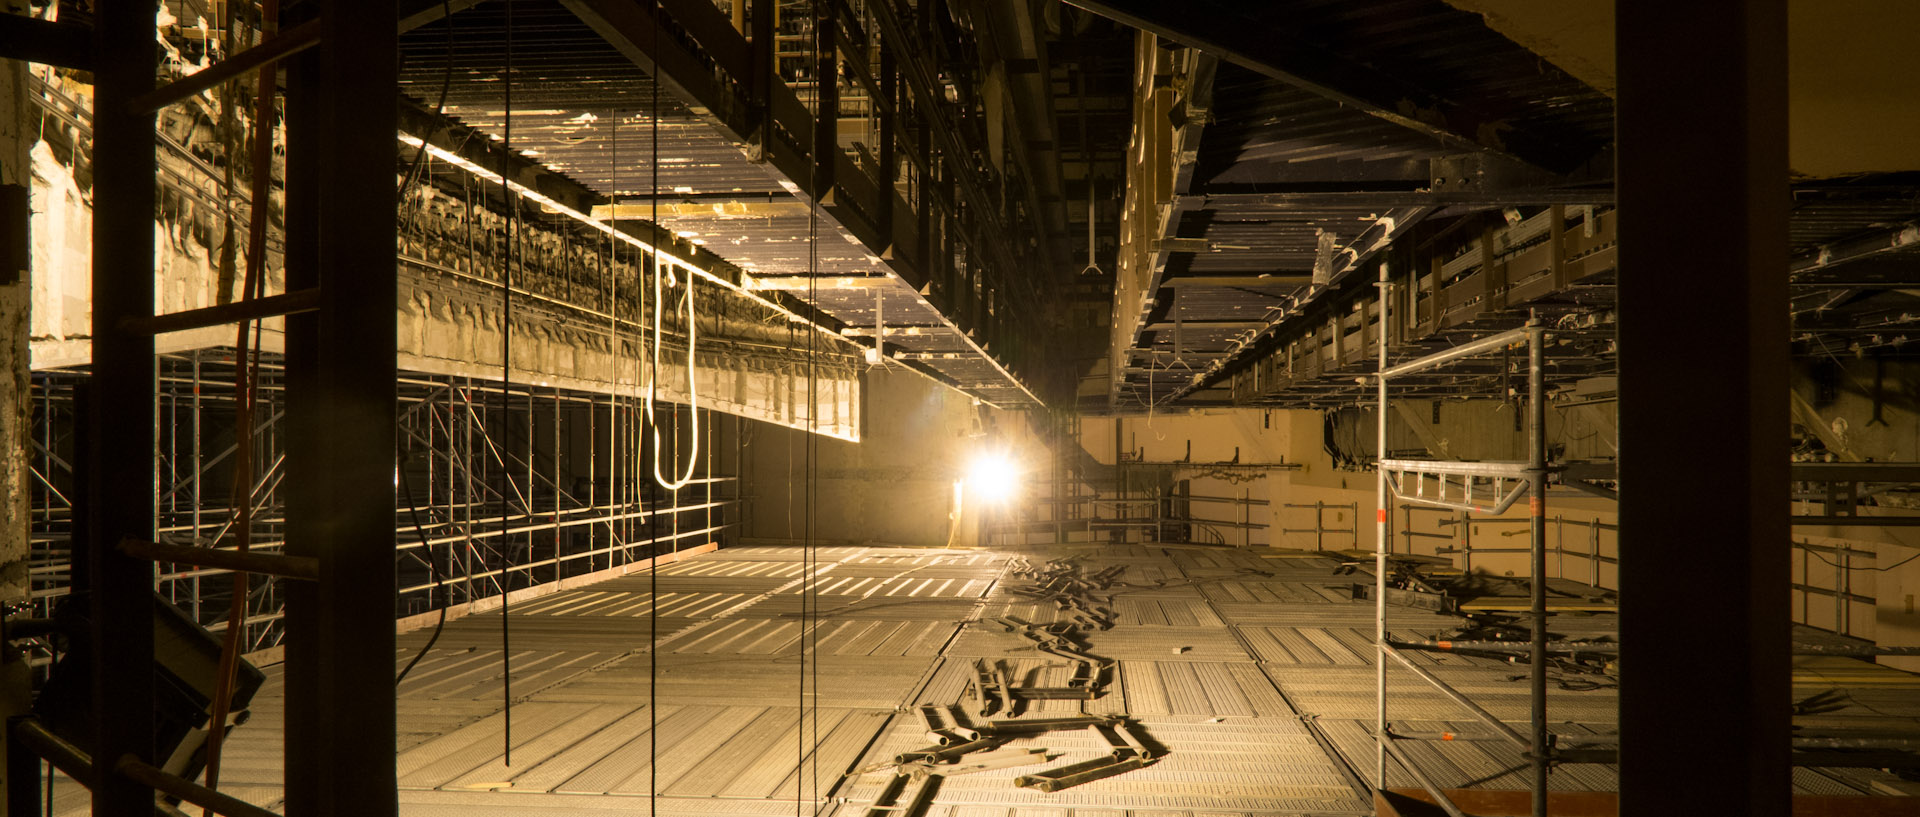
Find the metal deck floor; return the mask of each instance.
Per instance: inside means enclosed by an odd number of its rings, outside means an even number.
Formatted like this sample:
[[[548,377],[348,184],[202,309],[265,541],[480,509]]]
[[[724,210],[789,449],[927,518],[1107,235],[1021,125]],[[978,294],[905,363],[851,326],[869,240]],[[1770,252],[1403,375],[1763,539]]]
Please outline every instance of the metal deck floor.
[[[513,606],[512,765],[505,763],[499,615],[455,619],[399,689],[398,764],[403,814],[481,817],[654,809],[661,815],[863,815],[892,773],[886,759],[927,742],[913,704],[960,702],[975,658],[1004,659],[1018,676],[1053,671],[1025,642],[981,620],[998,615],[1052,621],[1053,609],[1005,591],[1008,560],[1079,557],[1087,566],[1128,565],[1115,590],[1116,626],[1084,637],[1091,652],[1120,662],[1110,694],[1096,701],[1035,701],[1028,714],[1130,713],[1170,754],[1152,766],[1050,795],[1014,787],[1011,779],[1040,765],[945,778],[929,817],[1116,817],[1120,815],[1360,815],[1372,811],[1362,780],[1374,776],[1372,608],[1336,590],[1365,576],[1335,576],[1336,561],[1314,553],[1134,546],[1058,546],[1030,553],[872,547],[824,548],[818,552],[817,700],[801,696],[799,658],[804,565],[796,548],[737,547],[664,565],[658,575],[660,619],[653,625],[649,576],[630,575]],[[274,666],[247,723],[229,745],[222,789],[273,808],[281,797],[283,668]],[[1427,772],[1447,787],[1525,788],[1525,764],[1515,748],[1491,739],[1409,744]],[[1527,716],[1525,665],[1446,654],[1410,655],[1503,719],[1523,724]],[[1397,666],[1390,674],[1391,719],[1410,730],[1488,731],[1430,687]],[[1920,697],[1897,685],[1852,690],[1848,706],[1819,715],[1825,725],[1885,724],[1890,713],[1920,729]],[[1613,732],[1616,701],[1612,689],[1554,689],[1548,707],[1556,732]],[[1800,769],[1796,790],[1824,794],[1873,794],[1873,772]],[[1073,731],[1015,741],[1059,754],[1054,766],[1105,752],[1091,733]],[[1401,637],[1434,637],[1460,622],[1453,616],[1396,607],[1388,627]],[[1556,789],[1614,789],[1612,766],[1566,763],[1553,774]],[[1584,634],[1610,632],[1612,615],[1584,613],[1555,620]],[[84,813],[86,793],[62,780],[55,812]],[[402,635],[396,669],[427,643],[425,631]],[[1388,785],[1416,785],[1402,770],[1389,767]],[[796,775],[799,753],[817,742],[818,749]],[[1808,669],[1803,688],[1833,673]]]

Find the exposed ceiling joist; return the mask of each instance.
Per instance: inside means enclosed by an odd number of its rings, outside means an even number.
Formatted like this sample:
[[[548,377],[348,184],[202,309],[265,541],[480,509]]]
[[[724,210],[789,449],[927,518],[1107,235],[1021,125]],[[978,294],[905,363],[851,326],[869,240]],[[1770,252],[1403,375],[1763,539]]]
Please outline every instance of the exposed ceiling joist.
[[[1449,99],[1407,80],[1334,52],[1315,41],[1254,22],[1237,5],[1216,0],[1194,0],[1172,5],[1151,0],[1067,0],[1074,5],[1177,42],[1210,52],[1228,61],[1459,148],[1493,151],[1547,170],[1566,173],[1590,158],[1586,151],[1570,147],[1550,134],[1534,132],[1526,124],[1490,116],[1459,100]]]
[[[1195,275],[1165,278],[1159,283],[1160,288],[1223,287],[1246,289],[1291,289],[1311,284],[1311,275],[1306,273],[1261,273],[1252,275]]]

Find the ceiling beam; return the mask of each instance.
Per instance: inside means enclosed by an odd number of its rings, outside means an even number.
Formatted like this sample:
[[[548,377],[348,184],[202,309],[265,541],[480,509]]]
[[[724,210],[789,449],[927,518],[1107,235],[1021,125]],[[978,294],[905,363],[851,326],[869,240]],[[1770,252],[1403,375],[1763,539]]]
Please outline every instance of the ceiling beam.
[[[1152,332],[1180,329],[1191,330],[1241,330],[1257,328],[1267,325],[1265,320],[1185,320],[1179,321],[1163,320],[1147,324],[1145,331]]]
[[[1372,66],[1335,53],[1312,40],[1248,19],[1235,4],[1216,0],[1191,0],[1176,4],[1145,0],[1067,0],[1068,3],[1182,44],[1193,46],[1256,72],[1460,148],[1491,150],[1547,170],[1566,173],[1584,162],[1592,151],[1511,121],[1496,118]]]
[[[1160,288],[1219,287],[1250,289],[1290,289],[1311,284],[1311,275],[1307,273],[1261,273],[1249,275],[1201,275],[1164,278],[1159,284]]]
[[[8,13],[0,12],[0,58],[47,64],[77,70],[93,70],[94,56],[91,26],[65,21],[51,21]]]
[[[1429,188],[1388,191],[1313,191],[1265,193],[1202,193],[1179,197],[1180,203],[1190,210],[1244,210],[1251,209],[1318,212],[1335,207],[1479,206],[1496,207],[1542,205],[1611,205],[1614,199],[1611,186],[1603,188],[1564,189],[1515,189],[1451,190]]]
[[[757,276],[749,274],[745,278],[745,287],[750,290],[769,291],[793,291],[804,292],[810,290],[888,289],[906,286],[900,279],[886,275],[860,276],[829,276],[783,275]]]
[[[936,324],[932,325],[909,325],[901,326],[889,325],[884,327],[884,334],[889,337],[896,336],[914,336],[953,332],[952,328],[945,325]],[[851,326],[840,331],[843,336],[856,337],[871,337],[883,331],[874,327]]]

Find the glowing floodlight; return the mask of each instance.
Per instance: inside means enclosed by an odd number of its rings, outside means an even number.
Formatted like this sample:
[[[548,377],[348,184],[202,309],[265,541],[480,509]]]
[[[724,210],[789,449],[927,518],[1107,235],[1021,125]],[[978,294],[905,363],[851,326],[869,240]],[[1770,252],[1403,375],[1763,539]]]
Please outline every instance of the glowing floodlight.
[[[990,503],[1005,503],[1018,494],[1019,470],[1015,462],[1003,452],[983,452],[975,456],[969,467],[967,482],[976,499]]]

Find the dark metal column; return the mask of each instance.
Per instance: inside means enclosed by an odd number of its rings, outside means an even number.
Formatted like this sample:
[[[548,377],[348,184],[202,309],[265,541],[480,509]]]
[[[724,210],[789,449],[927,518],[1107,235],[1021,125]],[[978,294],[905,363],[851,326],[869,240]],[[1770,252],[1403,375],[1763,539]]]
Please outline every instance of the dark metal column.
[[[814,199],[827,204],[834,204],[835,166],[840,150],[838,140],[839,103],[838,82],[837,22],[833,3],[815,3],[816,71],[814,78],[817,104],[812,149],[816,171],[809,192]]]
[[[394,249],[397,101],[395,2],[335,2],[322,5],[322,44],[297,81],[290,125],[290,204],[313,208],[290,219],[290,230],[311,230],[290,235],[290,278],[320,285],[319,311],[289,327],[289,403],[299,440],[289,459],[289,552],[321,558],[318,586],[289,599],[288,676],[303,678],[288,706],[288,817],[341,814],[374,817],[397,814],[393,672],[395,596],[396,273]]]
[[[1621,814],[1734,814],[1781,817],[1789,813],[1788,451],[1788,400],[1786,3],[1781,0],[1617,1],[1620,258],[1621,683]],[[1699,633],[1711,632],[1723,649],[1699,650]],[[1718,748],[1700,752],[1699,739]]]
[[[302,398],[316,392],[318,313],[306,312],[286,317],[285,365],[288,476],[284,482],[287,520],[287,554],[318,557],[318,530],[305,522],[322,517],[325,505],[324,482],[316,469],[309,471],[302,464],[320,462],[328,445],[323,408]],[[319,54],[309,50],[287,61],[286,104],[286,278],[289,289],[308,289],[320,286],[317,234],[319,152],[325,136],[320,123]],[[319,588],[313,582],[289,582],[284,585],[288,701],[318,701],[321,687],[314,669],[320,662]],[[305,706],[291,706],[285,713],[284,769],[316,769],[328,752],[319,742],[317,719],[325,715]],[[284,780],[290,817],[329,813],[328,791],[317,775],[291,774]]]
[[[88,750],[94,757],[93,814],[148,817],[153,813],[154,791],[112,771],[118,759],[129,755],[146,762],[154,761],[153,563],[122,553],[114,546],[125,537],[151,541],[156,497],[154,393],[156,388],[153,336],[123,330],[123,322],[153,315],[155,284],[155,115],[131,112],[130,100],[154,88],[157,57],[153,23],[158,4],[152,0],[97,5],[94,52],[100,56],[95,73],[94,211],[92,229],[92,388],[89,426],[86,563],[92,650],[93,711],[97,726]]]

